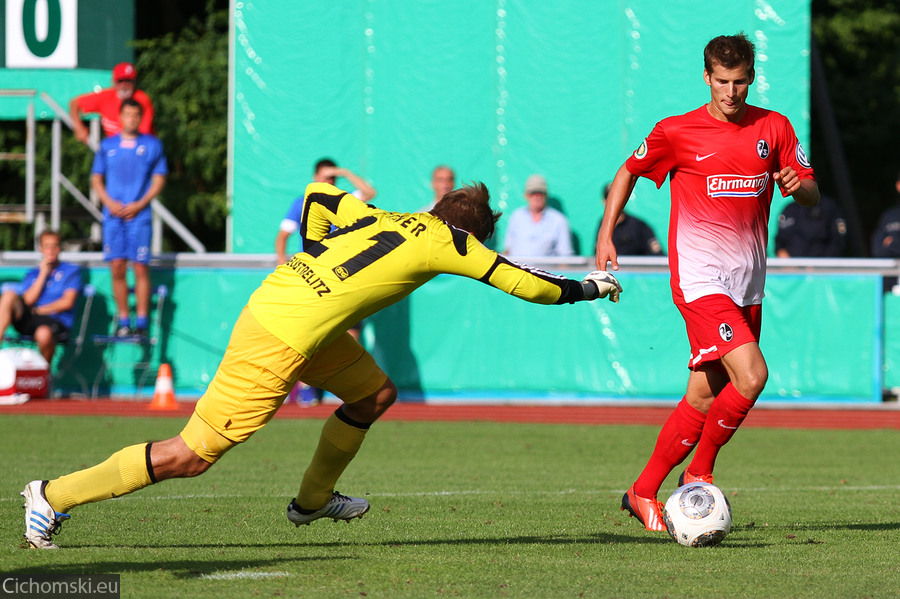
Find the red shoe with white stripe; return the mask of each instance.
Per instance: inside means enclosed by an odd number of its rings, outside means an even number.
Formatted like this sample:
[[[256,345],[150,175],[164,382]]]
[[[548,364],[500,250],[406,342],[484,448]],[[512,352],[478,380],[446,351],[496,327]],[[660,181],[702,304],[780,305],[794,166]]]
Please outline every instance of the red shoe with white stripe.
[[[635,518],[644,525],[647,530],[656,531],[667,531],[662,514],[663,505],[655,497],[649,498],[640,497],[634,493],[634,485],[623,495],[621,509],[629,512],[630,516]]]

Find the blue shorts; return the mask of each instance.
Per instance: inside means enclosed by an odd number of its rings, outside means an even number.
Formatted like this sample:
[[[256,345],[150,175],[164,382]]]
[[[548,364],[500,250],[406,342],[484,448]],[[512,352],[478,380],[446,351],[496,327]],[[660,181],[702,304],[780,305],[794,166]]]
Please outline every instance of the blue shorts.
[[[152,237],[152,224],[150,220],[136,219],[126,220],[108,217],[103,220],[103,246],[104,260],[108,261],[120,259],[124,259],[143,264],[148,264],[150,257],[150,244]]]

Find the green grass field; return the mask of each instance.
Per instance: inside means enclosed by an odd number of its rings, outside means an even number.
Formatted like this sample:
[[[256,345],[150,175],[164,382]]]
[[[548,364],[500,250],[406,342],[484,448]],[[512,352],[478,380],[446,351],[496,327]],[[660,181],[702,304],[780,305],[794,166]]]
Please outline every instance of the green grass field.
[[[1,416],[0,458],[4,464],[0,500],[0,573],[121,574],[122,597],[569,597],[900,597],[900,511],[898,469],[900,432],[743,429],[722,453],[717,466],[717,483],[730,498],[734,515],[733,533],[717,548],[688,550],[663,534],[648,532],[618,509],[621,495],[642,467],[655,439],[657,427],[385,422],[377,424],[337,488],[344,493],[368,496],[371,513],[350,523],[322,521],[296,529],[283,515],[318,437],[321,421],[276,420],[200,478],[168,481],[123,498],[76,508],[56,539],[61,551],[26,550],[22,546],[23,514],[19,492],[29,479],[54,477],[99,462],[124,445],[176,435],[183,424],[180,420],[85,417]],[[666,494],[676,487],[673,475],[663,489]]]

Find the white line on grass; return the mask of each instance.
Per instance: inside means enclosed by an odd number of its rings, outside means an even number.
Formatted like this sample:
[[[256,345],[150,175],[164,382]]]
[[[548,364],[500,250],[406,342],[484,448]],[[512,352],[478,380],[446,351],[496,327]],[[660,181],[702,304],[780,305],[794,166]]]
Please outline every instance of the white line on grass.
[[[246,579],[260,579],[286,577],[291,575],[287,572],[263,572],[239,571],[237,572],[217,572],[209,574],[201,574],[199,578],[211,580],[223,580]]]

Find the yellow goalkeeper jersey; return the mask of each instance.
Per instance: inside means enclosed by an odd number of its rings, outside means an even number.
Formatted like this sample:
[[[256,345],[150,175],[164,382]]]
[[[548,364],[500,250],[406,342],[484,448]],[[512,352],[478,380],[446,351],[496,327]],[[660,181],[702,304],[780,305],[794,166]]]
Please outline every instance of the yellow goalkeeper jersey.
[[[451,226],[429,213],[403,213],[381,210],[362,202],[350,194],[324,183],[313,183],[306,188],[304,211],[300,229],[304,249],[270,274],[250,297],[249,308],[255,318],[270,332],[307,359],[360,320],[403,298],[438,274],[446,273],[473,278],[527,301],[543,304],[563,304],[585,299],[582,283],[512,262],[481,244],[473,235]]]

